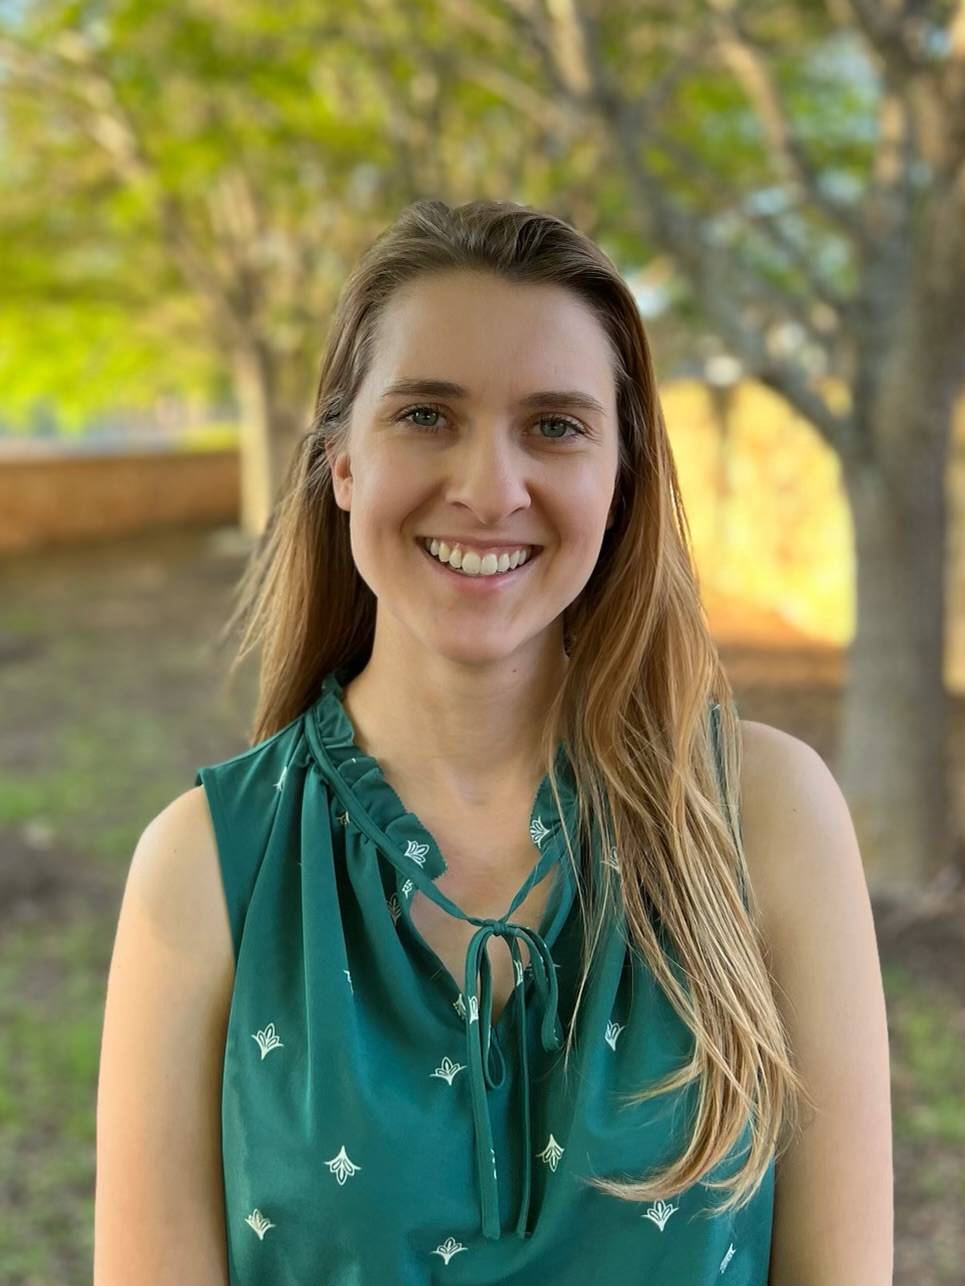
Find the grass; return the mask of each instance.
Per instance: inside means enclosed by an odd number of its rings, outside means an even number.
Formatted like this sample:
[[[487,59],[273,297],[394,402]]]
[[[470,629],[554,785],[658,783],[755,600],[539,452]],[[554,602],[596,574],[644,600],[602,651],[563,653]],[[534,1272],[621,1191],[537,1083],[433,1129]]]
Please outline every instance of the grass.
[[[141,829],[165,804],[193,784],[190,773],[165,772],[159,766],[159,747],[179,745],[177,713],[157,713],[148,708],[112,707],[92,701],[57,729],[51,741],[47,769],[42,773],[8,770],[0,776],[0,825],[14,826],[42,820],[70,847],[82,850],[93,861],[126,867]]]
[[[68,923],[18,926],[4,934],[0,966],[0,1061],[5,1071],[0,1102],[0,1191],[7,1216],[0,1223],[0,1265],[4,1282],[30,1284],[89,1281],[93,1238],[93,1188],[95,1168],[95,1094],[103,1005],[103,981],[112,939],[103,920],[81,918]]]
[[[941,1144],[955,1147],[965,1143],[965,1019],[959,998],[930,984],[926,989],[900,965],[890,964],[882,967],[888,1006],[892,1059],[893,1121],[896,1138],[910,1144]]]

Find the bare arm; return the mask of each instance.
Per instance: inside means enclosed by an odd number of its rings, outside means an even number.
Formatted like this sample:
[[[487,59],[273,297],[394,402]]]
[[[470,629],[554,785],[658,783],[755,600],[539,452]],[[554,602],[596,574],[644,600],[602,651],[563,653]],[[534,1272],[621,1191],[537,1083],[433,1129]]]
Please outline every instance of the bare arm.
[[[891,1286],[893,1271],[893,1173],[889,1051],[886,1010],[873,918],[863,865],[847,804],[833,776],[817,752],[798,739],[769,726],[745,721],[742,823],[751,879],[760,897],[776,1000],[787,1025],[794,1061],[817,1108],[775,1170],[775,1207],[769,1281],[777,1286]]]
[[[195,786],[173,801],[144,829],[132,859],[119,916],[107,988],[97,1096],[97,1157],[94,1244],[94,1286],[220,1286],[228,1284],[220,1118],[221,1082],[225,1036],[234,972],[233,951],[213,831],[203,788]]]

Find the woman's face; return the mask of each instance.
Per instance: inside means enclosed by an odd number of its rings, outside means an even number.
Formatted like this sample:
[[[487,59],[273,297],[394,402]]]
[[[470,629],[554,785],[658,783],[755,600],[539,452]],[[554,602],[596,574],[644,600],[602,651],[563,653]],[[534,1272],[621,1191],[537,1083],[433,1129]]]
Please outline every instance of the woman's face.
[[[350,514],[351,545],[357,569],[378,600],[378,630],[402,631],[430,651],[466,664],[484,664],[548,642],[562,655],[562,611],[580,595],[597,561],[614,497],[618,460],[616,392],[606,335],[589,307],[560,286],[509,283],[489,273],[458,271],[406,283],[393,296],[381,318],[373,363],[353,404],[347,451],[335,458],[329,450],[336,503]],[[442,566],[422,548],[422,537],[449,538],[448,545],[504,546],[506,555],[516,547],[539,546],[526,565],[502,575],[470,577]],[[552,393],[576,393],[600,406],[580,405]],[[427,381],[444,381],[465,391],[420,388]]]

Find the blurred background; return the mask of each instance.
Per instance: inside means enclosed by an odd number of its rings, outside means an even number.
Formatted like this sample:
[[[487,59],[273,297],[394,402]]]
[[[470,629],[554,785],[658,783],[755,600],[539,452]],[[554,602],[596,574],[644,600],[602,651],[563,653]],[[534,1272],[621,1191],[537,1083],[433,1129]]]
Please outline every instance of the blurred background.
[[[218,639],[245,556],[263,528],[296,439],[306,430],[332,304],[356,257],[410,200],[511,199],[562,214],[599,242],[633,287],[651,341],[690,521],[702,595],[743,715],[804,738],[827,760],[850,802],[871,890],[890,1019],[896,1175],[896,1283],[961,1284],[965,1255],[965,195],[965,4],[960,0],[606,0],[292,0],[283,6],[254,0],[0,0],[0,1211],[0,1281],[21,1286],[91,1280],[96,1082],[106,977],[124,880],[139,832],[205,765],[243,750],[254,690],[253,663],[224,683],[232,646]]]

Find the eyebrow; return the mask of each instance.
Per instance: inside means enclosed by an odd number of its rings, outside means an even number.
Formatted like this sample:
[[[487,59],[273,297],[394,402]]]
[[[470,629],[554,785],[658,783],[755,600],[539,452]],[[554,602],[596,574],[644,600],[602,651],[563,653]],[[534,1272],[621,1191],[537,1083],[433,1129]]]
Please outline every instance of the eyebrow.
[[[381,400],[400,395],[415,396],[449,397],[455,399],[463,399],[470,396],[470,391],[463,386],[446,380],[419,378],[402,378],[389,385],[382,393]],[[520,399],[519,405],[525,409],[537,409],[545,407],[565,407],[590,411],[605,415],[605,408],[597,399],[580,390],[546,390],[530,393]]]

